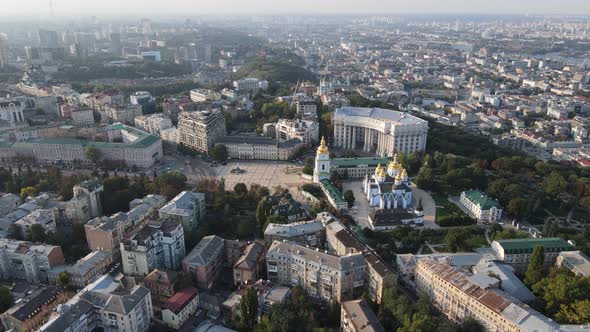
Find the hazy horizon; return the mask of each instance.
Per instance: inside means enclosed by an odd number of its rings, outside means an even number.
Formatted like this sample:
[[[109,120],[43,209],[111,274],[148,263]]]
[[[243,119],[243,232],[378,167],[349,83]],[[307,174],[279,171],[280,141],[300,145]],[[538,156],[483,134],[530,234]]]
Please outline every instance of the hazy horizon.
[[[543,0],[491,0],[487,1],[477,0],[416,0],[412,1],[400,0],[325,0],[321,1],[311,0],[288,1],[284,0],[218,0],[214,1],[188,0],[149,1],[143,0],[105,0],[99,1],[77,0],[4,0],[4,4],[0,6],[0,16],[42,16],[51,14],[50,3],[52,2],[54,16],[60,16],[72,14],[124,16],[149,15],[237,15],[312,14],[487,14],[496,15],[507,14],[586,15],[590,14],[590,0],[562,0],[557,7],[555,1]]]

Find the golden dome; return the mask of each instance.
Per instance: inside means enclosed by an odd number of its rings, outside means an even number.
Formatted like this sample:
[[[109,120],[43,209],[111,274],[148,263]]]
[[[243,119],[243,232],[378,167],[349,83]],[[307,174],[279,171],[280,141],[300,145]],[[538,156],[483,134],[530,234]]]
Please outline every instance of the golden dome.
[[[398,157],[397,152],[394,156],[393,160],[389,163],[388,168],[388,169],[393,170],[399,170],[403,167],[402,166],[398,161]]]
[[[408,176],[406,169],[404,168],[401,175],[403,179],[404,178],[407,178]]]
[[[395,181],[401,181],[403,180],[402,173],[403,172],[399,172],[396,174]]]
[[[320,154],[327,154],[329,151],[324,138],[323,135],[320,144],[319,148],[318,146],[317,153]]]
[[[380,165],[382,164],[378,164],[378,165],[375,170],[375,175],[379,177],[385,176],[385,173],[386,175],[384,168]]]

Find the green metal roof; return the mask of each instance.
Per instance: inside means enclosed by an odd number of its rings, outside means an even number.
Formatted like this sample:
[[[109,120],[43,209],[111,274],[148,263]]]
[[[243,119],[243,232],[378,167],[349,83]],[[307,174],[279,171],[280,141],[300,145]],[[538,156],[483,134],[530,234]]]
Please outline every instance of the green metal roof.
[[[468,190],[464,192],[466,197],[475,204],[479,205],[482,210],[487,210],[493,207],[498,208],[502,208],[497,200],[491,198],[484,193],[478,190]]]
[[[156,136],[134,128],[120,124],[114,124],[111,129],[118,130],[124,130],[132,134],[138,138],[134,141],[129,143],[115,142],[99,142],[81,139],[65,138],[39,138],[29,139],[25,141],[17,142],[0,142],[0,147],[25,147],[30,144],[45,144],[68,145],[93,146],[99,148],[145,148],[150,146],[157,142],[160,138]]]
[[[513,239],[501,240],[497,241],[507,253],[527,253],[531,252],[537,246],[543,246],[546,252],[557,252],[562,251],[573,250],[574,246],[560,238],[537,238],[517,239]]]
[[[376,167],[379,163],[380,164],[386,167],[389,164],[390,160],[389,158],[363,157],[365,158],[334,158],[330,160],[332,166],[340,168],[346,168],[362,166],[372,166]]]
[[[325,188],[328,193],[337,204],[344,203],[346,202],[342,194],[338,188],[331,181],[327,179],[324,179],[320,181],[321,185]]]

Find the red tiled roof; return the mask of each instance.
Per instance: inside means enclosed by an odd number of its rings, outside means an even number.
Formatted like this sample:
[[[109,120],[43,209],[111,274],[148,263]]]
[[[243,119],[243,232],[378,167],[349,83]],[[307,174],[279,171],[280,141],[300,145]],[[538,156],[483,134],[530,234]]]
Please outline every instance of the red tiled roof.
[[[189,303],[198,295],[198,290],[194,287],[190,287],[182,290],[178,292],[171,297],[166,303],[166,309],[170,310],[176,314],[177,314]]]

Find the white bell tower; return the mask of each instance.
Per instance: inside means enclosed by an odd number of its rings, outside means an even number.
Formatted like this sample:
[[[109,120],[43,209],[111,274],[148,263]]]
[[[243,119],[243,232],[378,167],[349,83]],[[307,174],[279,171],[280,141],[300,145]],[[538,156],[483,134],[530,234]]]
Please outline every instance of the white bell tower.
[[[330,179],[330,160],[329,151],[325,141],[324,137],[322,137],[320,145],[317,150],[315,162],[313,182],[318,183],[324,179]]]

